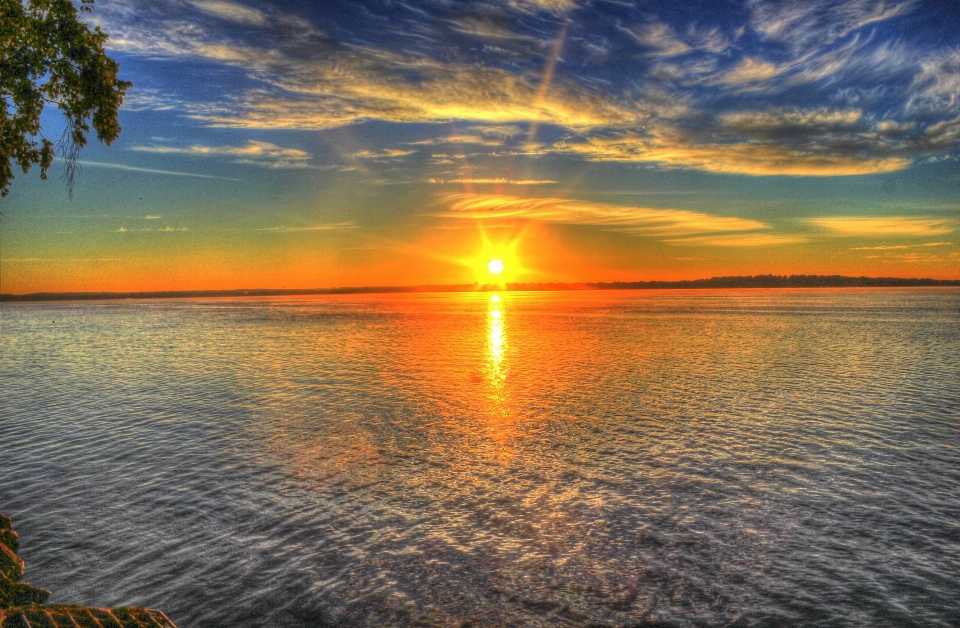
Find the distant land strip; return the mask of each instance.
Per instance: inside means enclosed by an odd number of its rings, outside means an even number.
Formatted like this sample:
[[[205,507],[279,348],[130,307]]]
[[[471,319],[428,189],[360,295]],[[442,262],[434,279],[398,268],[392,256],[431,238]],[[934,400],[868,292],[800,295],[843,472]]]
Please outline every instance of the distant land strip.
[[[754,276],[728,276],[694,280],[666,281],[564,283],[451,284],[447,285],[341,287],[322,289],[249,289],[133,292],[45,292],[26,294],[0,294],[0,302],[85,300],[154,299],[229,297],[356,294],[371,293],[411,293],[529,291],[598,290],[771,288],[925,287],[960,286],[960,280],[941,280],[925,278],[867,277],[852,277],[836,275],[758,275]]]

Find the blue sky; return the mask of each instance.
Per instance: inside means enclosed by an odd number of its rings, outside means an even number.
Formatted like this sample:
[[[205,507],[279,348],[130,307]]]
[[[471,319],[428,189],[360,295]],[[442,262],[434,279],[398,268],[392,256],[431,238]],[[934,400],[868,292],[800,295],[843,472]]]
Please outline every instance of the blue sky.
[[[56,289],[291,287],[480,281],[476,264],[487,255],[511,255],[510,279],[527,281],[656,279],[778,272],[959,277],[960,251],[956,241],[960,204],[960,5],[943,2],[852,0],[844,2],[643,2],[582,0],[238,2],[230,0],[99,0],[89,19],[110,35],[108,48],[133,86],[121,114],[122,137],[110,147],[91,145],[82,153],[83,170],[72,202],[60,184],[19,175],[3,205],[2,278],[4,292]],[[60,122],[54,109],[44,114],[45,134],[55,138]]]

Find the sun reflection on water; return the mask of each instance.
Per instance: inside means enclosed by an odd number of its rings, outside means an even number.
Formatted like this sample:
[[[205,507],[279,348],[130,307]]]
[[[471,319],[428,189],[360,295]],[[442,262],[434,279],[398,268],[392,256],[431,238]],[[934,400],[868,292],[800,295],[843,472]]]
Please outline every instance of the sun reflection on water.
[[[508,405],[508,393],[506,382],[510,366],[506,359],[508,347],[507,338],[505,330],[506,318],[500,296],[495,294],[491,298],[488,306],[487,325],[487,360],[486,371],[488,391],[490,424],[488,426],[495,440],[501,447],[501,456],[508,459],[511,455],[507,446],[507,441],[514,430],[512,428],[511,414]]]
[[[506,374],[503,362],[506,349],[506,338],[504,332],[504,317],[500,299],[498,295],[494,295],[491,299],[488,314],[488,337],[490,382],[492,387],[501,388]]]

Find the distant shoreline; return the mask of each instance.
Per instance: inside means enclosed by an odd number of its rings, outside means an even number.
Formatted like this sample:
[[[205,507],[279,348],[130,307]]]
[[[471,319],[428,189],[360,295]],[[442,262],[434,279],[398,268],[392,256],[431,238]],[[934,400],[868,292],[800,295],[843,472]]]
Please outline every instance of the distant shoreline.
[[[454,284],[446,285],[338,287],[322,289],[256,289],[120,292],[75,292],[15,294],[0,294],[0,302],[25,302],[81,300],[155,299],[219,297],[278,296],[399,293],[490,292],[501,291],[627,290],[650,289],[718,289],[763,288],[936,287],[960,287],[960,280],[940,280],[925,278],[867,277],[852,277],[836,275],[758,275],[754,276],[731,276],[692,280],[671,281],[561,283]]]

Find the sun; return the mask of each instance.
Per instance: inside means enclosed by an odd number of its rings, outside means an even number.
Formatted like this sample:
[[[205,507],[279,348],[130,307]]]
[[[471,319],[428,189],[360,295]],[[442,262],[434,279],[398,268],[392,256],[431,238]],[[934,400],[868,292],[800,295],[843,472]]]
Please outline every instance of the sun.
[[[454,260],[459,264],[470,269],[475,285],[480,289],[487,289],[497,285],[501,289],[505,289],[508,284],[526,276],[528,272],[524,265],[518,252],[521,233],[514,234],[511,240],[503,236],[510,235],[497,233],[497,240],[492,239],[487,231],[481,226],[479,230],[479,245],[472,256],[459,258]]]

